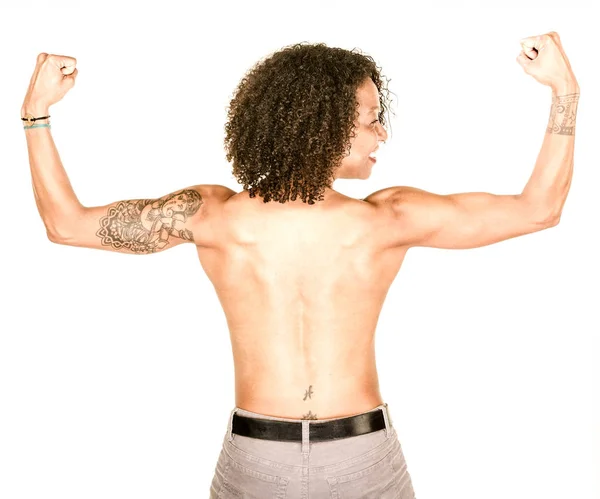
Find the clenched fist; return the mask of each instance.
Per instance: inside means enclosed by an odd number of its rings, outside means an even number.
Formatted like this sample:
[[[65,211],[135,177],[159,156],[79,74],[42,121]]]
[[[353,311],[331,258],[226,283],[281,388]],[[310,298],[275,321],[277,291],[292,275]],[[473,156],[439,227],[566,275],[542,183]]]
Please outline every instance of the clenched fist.
[[[530,75],[539,82],[555,89],[569,85],[578,87],[576,79],[561,43],[558,33],[554,32],[550,32],[546,34],[527,38],[521,40],[522,51],[516,59],[526,73]]]
[[[76,66],[76,59],[72,57],[44,53],[40,53],[37,58],[36,65],[22,107],[22,114],[33,111],[39,113],[47,112],[49,107],[62,99],[67,92],[74,86],[76,77],[78,73]]]

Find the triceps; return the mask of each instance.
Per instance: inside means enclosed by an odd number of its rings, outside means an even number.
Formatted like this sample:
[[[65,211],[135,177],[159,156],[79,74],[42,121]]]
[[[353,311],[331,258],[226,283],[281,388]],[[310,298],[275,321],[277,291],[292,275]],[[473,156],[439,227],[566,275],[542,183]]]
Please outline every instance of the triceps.
[[[175,245],[183,241],[193,241],[193,232],[186,227],[185,222],[189,217],[197,212],[203,201],[199,193],[190,189],[185,189],[158,199],[130,200],[122,201],[108,207],[107,213],[99,220],[100,228],[96,233],[103,246],[109,246],[116,250],[123,250],[139,254],[148,254],[160,251],[173,242],[173,238],[181,239]]]

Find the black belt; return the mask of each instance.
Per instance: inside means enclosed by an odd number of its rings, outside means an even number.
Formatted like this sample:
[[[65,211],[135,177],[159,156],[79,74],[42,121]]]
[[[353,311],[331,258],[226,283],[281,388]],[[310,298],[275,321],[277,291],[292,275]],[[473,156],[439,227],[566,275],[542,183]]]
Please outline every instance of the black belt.
[[[326,422],[315,422],[311,420],[309,426],[309,441],[314,442],[338,439],[361,435],[384,429],[385,427],[383,409]],[[263,419],[244,416],[234,413],[232,420],[232,433],[248,437],[260,439],[282,441],[302,441],[302,422],[295,422]]]

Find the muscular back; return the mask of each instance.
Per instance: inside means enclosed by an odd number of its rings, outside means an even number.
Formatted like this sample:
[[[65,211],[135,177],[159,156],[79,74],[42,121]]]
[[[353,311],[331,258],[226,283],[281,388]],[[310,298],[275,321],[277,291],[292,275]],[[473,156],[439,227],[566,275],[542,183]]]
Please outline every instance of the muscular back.
[[[250,198],[247,191],[236,193],[225,186],[195,185],[156,199],[118,201],[105,206],[77,208],[65,224],[55,225],[48,236],[56,243],[137,254],[150,254],[186,243],[195,243],[201,263],[216,290],[228,321],[234,358],[237,406],[254,412],[281,417],[322,419],[361,413],[381,404],[374,354],[374,332],[385,297],[409,247],[418,246],[459,249],[476,248],[557,225],[561,212],[522,195],[500,195],[479,192],[439,195],[405,185],[383,189],[359,201],[327,188],[323,200],[311,205],[300,202],[264,203],[260,197]]]
[[[223,201],[221,210],[213,210],[214,245],[197,247],[200,260],[218,295],[228,322],[235,365],[236,405],[250,411],[290,418],[330,418],[368,410],[382,403],[375,366],[374,335],[377,322],[386,294],[404,259],[406,247],[385,245],[381,235],[386,227],[377,207],[368,202],[347,197],[329,190],[324,201],[313,205],[301,203],[263,203],[261,198],[250,198],[246,190]]]

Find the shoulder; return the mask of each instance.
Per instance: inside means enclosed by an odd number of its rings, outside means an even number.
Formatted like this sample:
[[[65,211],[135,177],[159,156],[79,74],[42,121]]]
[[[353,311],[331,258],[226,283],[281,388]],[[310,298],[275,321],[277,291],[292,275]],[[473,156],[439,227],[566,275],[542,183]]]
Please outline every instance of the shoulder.
[[[416,210],[418,212],[439,206],[448,204],[451,201],[448,196],[443,196],[435,194],[419,188],[408,186],[394,186],[376,191],[363,200],[368,202],[382,211],[396,217],[405,215],[409,212]]]
[[[369,218],[373,238],[378,240],[386,247],[399,247],[404,245],[410,237],[411,227],[411,221],[418,226],[418,217],[428,217],[428,206],[430,202],[426,195],[426,191],[411,186],[395,186],[382,189],[372,193],[363,200],[369,206],[371,214]],[[413,210],[411,206],[423,206],[423,210]],[[419,216],[409,215],[413,213]]]
[[[190,187],[187,189],[191,189],[197,192],[201,197],[203,201],[207,202],[212,201],[213,203],[224,202],[232,196],[238,193],[237,192],[225,186],[217,184],[199,184]]]
[[[228,199],[237,194],[237,192],[225,186],[216,184],[200,184],[188,187],[188,189],[195,191],[199,197],[200,203],[200,208],[198,211],[198,216],[193,217],[193,232],[198,235],[196,243],[200,245],[212,246],[215,239],[218,235],[219,220],[222,216],[223,212],[223,208]]]
[[[225,186],[216,184],[199,184],[188,187],[186,190],[190,190],[194,192],[194,196],[199,199],[201,208],[199,220],[219,210],[226,201],[237,193],[233,190]]]
[[[387,204],[394,205],[407,200],[418,199],[426,197],[429,193],[425,190],[409,186],[394,186],[392,187],[384,188],[369,195],[363,200],[375,205]]]
[[[378,218],[386,218],[389,216],[395,216],[397,211],[396,209],[400,195],[400,191],[401,187],[390,187],[381,189],[370,194],[368,196],[361,200],[367,203],[372,209],[373,213],[377,214]]]

